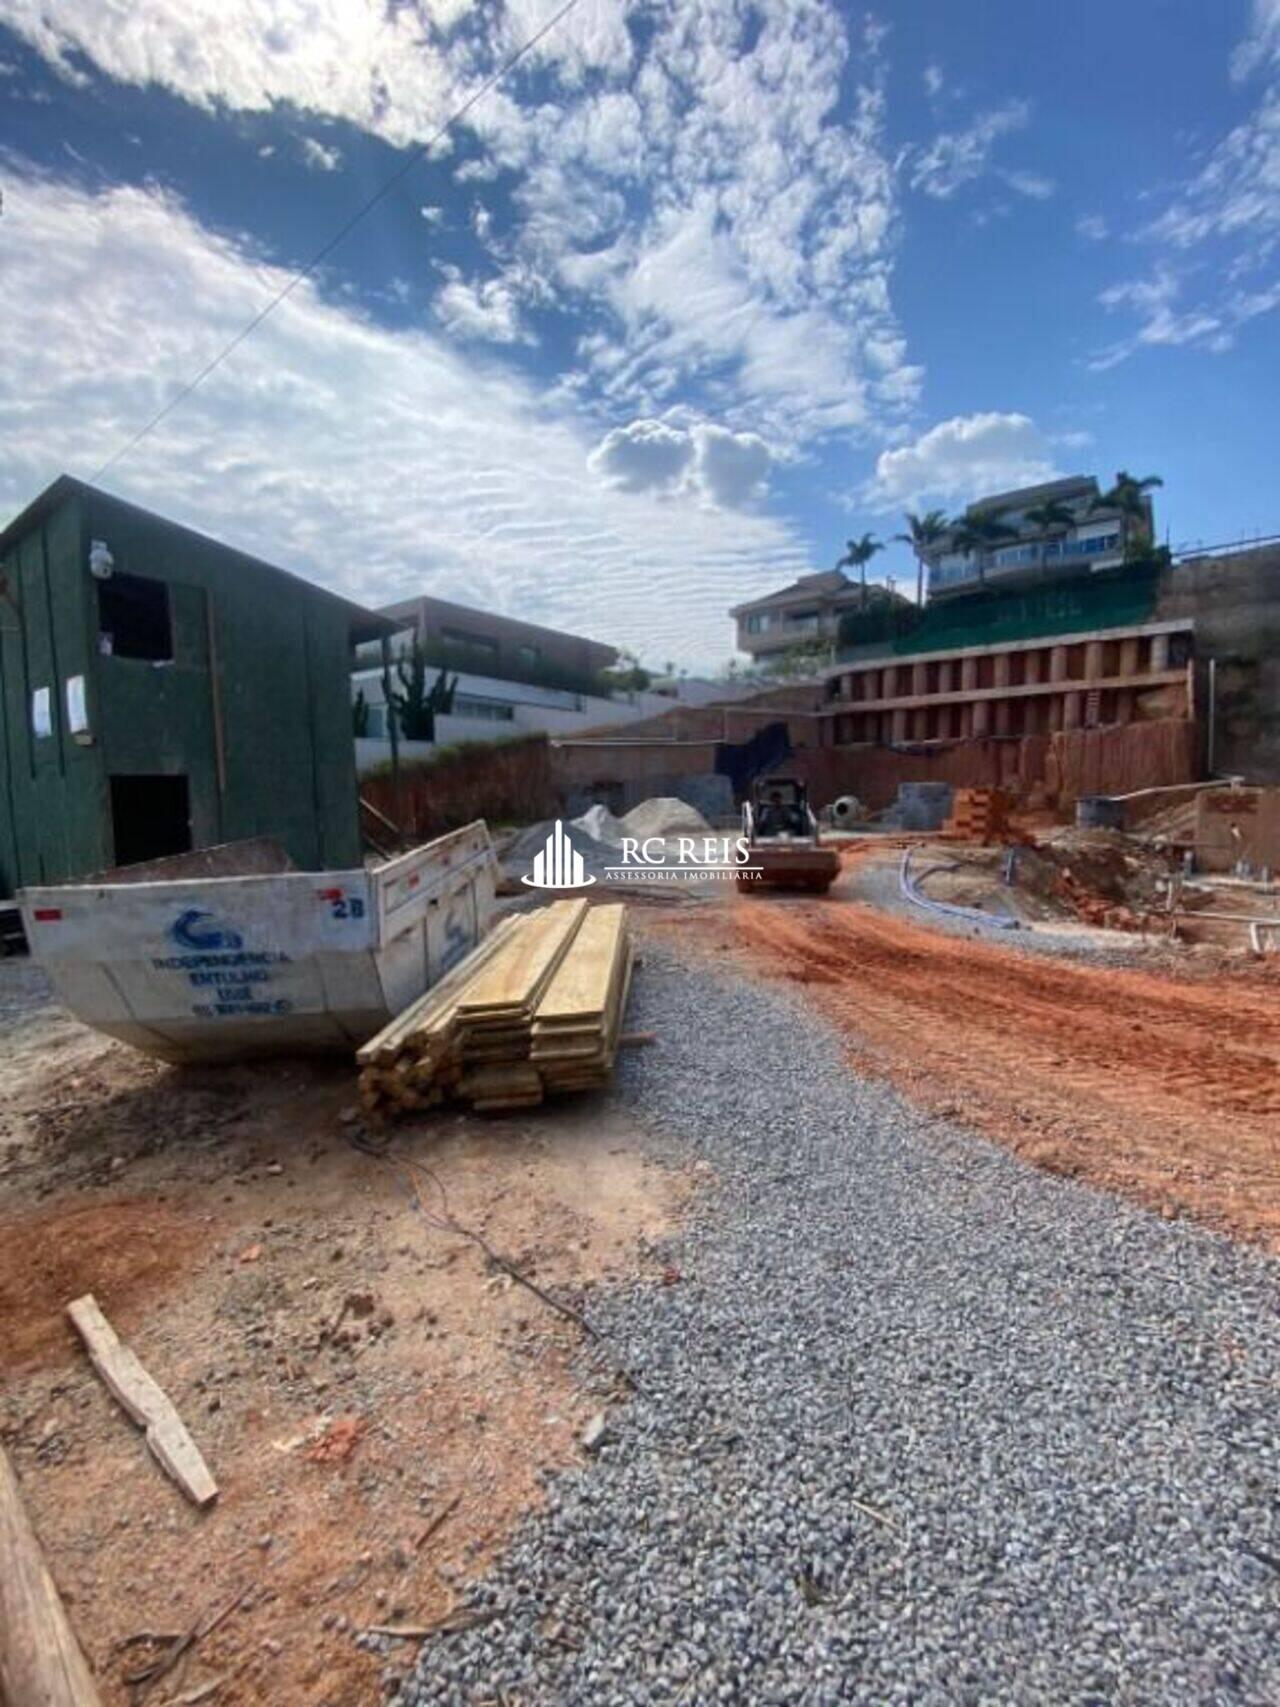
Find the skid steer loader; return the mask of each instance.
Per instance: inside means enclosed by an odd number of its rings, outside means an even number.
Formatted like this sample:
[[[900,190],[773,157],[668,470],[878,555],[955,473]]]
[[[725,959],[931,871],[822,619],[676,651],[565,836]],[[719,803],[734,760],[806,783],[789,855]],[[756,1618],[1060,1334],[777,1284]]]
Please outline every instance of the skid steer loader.
[[[821,844],[817,822],[809,807],[804,783],[797,779],[774,776],[757,783],[742,811],[743,833],[748,845],[748,858],[743,873],[736,879],[739,887],[751,893],[767,889],[826,892],[840,871],[839,853]]]

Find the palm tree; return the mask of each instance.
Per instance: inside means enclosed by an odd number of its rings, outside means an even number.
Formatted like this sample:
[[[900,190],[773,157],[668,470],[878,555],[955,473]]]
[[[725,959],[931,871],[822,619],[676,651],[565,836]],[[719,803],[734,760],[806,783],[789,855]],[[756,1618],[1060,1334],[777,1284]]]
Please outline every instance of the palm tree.
[[[982,513],[965,512],[953,529],[953,544],[955,549],[966,554],[976,554],[979,582],[985,582],[986,553],[999,544],[1018,539],[1019,535],[1016,528],[1000,521],[995,516]]]
[[[858,539],[847,539],[845,552],[835,566],[839,570],[852,566],[859,570],[862,593],[861,600],[861,608],[866,609],[867,597],[866,568],[872,557],[885,548],[883,542],[879,542],[872,533],[865,533]]]
[[[1115,483],[1110,490],[1101,494],[1092,509],[1112,508],[1120,511],[1124,552],[1128,557],[1131,534],[1143,543],[1150,544],[1150,522],[1146,494],[1164,484],[1160,476],[1137,478],[1122,470],[1117,473]]]
[[[914,552],[917,562],[917,606],[922,608],[924,600],[924,576],[925,558],[930,548],[937,545],[945,536],[949,528],[944,512],[934,508],[923,515],[908,512],[903,515],[909,532],[894,535],[896,541],[908,544]]]
[[[1047,546],[1050,538],[1055,534],[1063,534],[1075,525],[1076,515],[1070,507],[1058,501],[1048,501],[1040,505],[1030,508],[1025,513],[1025,519],[1037,529],[1041,537],[1040,568],[1044,568],[1047,562]]]

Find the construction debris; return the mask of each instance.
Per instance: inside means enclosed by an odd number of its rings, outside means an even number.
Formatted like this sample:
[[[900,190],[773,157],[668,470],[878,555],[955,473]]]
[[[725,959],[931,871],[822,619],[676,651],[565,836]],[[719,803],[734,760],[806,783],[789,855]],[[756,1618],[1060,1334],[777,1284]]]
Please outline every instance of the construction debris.
[[[228,1598],[212,1609],[203,1613],[185,1633],[164,1638],[156,1637],[149,1638],[152,1644],[165,1646],[168,1650],[126,1675],[125,1681],[130,1687],[136,1700],[140,1700],[176,1668],[180,1661],[240,1609],[256,1585],[252,1583],[244,1583]],[[175,1700],[192,1704],[206,1698],[209,1685],[203,1684]]]
[[[349,1415],[339,1417],[330,1422],[322,1435],[307,1448],[304,1455],[308,1461],[320,1464],[344,1464],[349,1461],[367,1428],[366,1420],[360,1416]]]
[[[205,1507],[217,1497],[218,1487],[173,1404],[130,1349],[120,1341],[92,1294],[87,1294],[68,1305],[67,1312],[103,1382],[134,1422],[145,1430],[148,1447],[161,1466],[195,1505]]]
[[[632,955],[624,905],[589,907],[585,899],[560,900],[536,912],[503,920],[487,940],[431,991],[359,1050],[361,1102],[370,1115],[436,1106],[448,1098],[469,1103],[480,1113],[538,1106],[547,1092],[600,1088],[611,1078],[630,983]]]

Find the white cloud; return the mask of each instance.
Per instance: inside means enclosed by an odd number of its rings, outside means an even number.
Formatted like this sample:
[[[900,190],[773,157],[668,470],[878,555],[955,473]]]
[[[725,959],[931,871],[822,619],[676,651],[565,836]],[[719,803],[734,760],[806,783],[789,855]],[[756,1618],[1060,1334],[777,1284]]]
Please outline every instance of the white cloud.
[[[1039,200],[1046,200],[1052,197],[1057,189],[1054,180],[1045,175],[1025,170],[1006,169],[999,172],[998,176],[1011,188],[1028,199]]]
[[[779,444],[816,434],[880,428],[909,408],[921,380],[903,347],[889,295],[896,237],[896,180],[885,150],[880,28],[849,24],[827,0],[773,0],[747,17],[740,0],[660,0],[633,35],[624,0],[583,0],[537,49],[547,86],[522,105],[517,84],[490,92],[468,118],[485,154],[458,169],[467,181],[506,167],[515,173],[516,227],[495,234],[520,266],[510,288],[554,292],[565,309],[604,308],[630,359],[609,369],[608,401],[616,419],[661,411],[676,397],[706,406],[731,427],[762,431]],[[95,0],[0,0],[0,15],[65,74],[81,54],[118,81],[159,86],[205,107],[264,112],[287,102],[300,111],[342,120],[399,146],[418,142],[515,46],[548,18],[549,0],[502,0],[492,9],[460,0],[372,7],[344,0],[150,0],[128,7]],[[902,352],[890,368],[867,359],[870,345]],[[656,275],[665,265],[680,279],[677,290]]]
[[[1253,0],[1249,32],[1233,54],[1231,64],[1232,75],[1239,80],[1245,79],[1269,59],[1280,57],[1280,0]]]
[[[656,420],[637,420],[626,427],[611,429],[587,459],[592,470],[620,489],[632,491],[676,491],[684,485],[692,469],[696,453],[691,435],[684,429]]]
[[[331,172],[337,170],[342,160],[341,151],[336,147],[326,145],[311,137],[303,137],[300,144],[300,150],[303,161],[310,169]]]
[[[434,205],[422,205],[419,210],[421,218],[427,223],[434,226],[438,226],[444,223],[445,217],[445,210],[442,206]]]
[[[627,359],[603,347],[603,366],[588,369],[618,414],[661,414],[677,396],[708,405],[732,427],[761,431],[778,444],[825,432],[851,432],[901,411],[919,385],[893,318],[889,289],[896,232],[894,175],[884,149],[880,68],[869,48],[856,64],[844,21],[824,0],[778,0],[757,14],[760,30],[750,53],[741,51],[743,21],[735,0],[695,0],[655,10],[652,41],[624,80],[563,102],[522,111],[509,100],[487,103],[476,124],[497,161],[518,172],[516,249],[570,306],[586,301],[608,310]],[[873,365],[865,354],[870,344],[899,353],[895,368]],[[852,79],[855,91],[853,117],[837,119]]]
[[[715,512],[594,481],[584,467],[598,433],[570,408],[553,408],[535,385],[423,331],[388,330],[302,286],[176,412],[105,479],[110,488],[368,603],[385,602],[421,590],[579,630],[697,667],[727,654],[729,605],[795,577],[808,552],[785,525],[763,513],[743,512],[729,531]],[[0,508],[12,514],[61,469],[87,475],[287,280],[284,273],[201,228],[178,203],[156,191],[122,187],[97,195],[18,171],[10,161],[0,274],[9,356],[0,373]]]
[[[1134,333],[1095,355],[1090,366],[1111,368],[1143,346],[1194,345],[1218,352],[1231,348],[1241,326],[1280,305],[1280,292],[1276,288],[1276,258],[1280,248],[1280,0],[1254,0],[1251,31],[1234,56],[1231,69],[1241,79],[1262,69],[1268,77],[1251,112],[1212,146],[1200,166],[1137,236],[1157,255],[1150,277],[1118,282],[1102,294],[1104,306],[1130,310],[1140,321]]]
[[[697,494],[707,505],[739,510],[763,496],[772,459],[766,442],[756,433],[734,431],[712,422],[671,419],[638,419],[625,428],[611,429],[587,459],[592,471],[621,489],[677,495]]]
[[[440,292],[435,305],[437,316],[447,331],[461,339],[478,339],[507,344],[532,341],[531,336],[522,326],[518,302],[511,286],[502,279],[468,282],[453,276]]]
[[[1012,100],[977,116],[969,125],[957,130],[940,132],[927,147],[914,149],[907,158],[907,172],[912,187],[936,199],[949,199],[960,189],[985,175],[989,169],[995,145],[1001,138],[1025,127],[1030,118],[1030,104],[1024,100]]]
[[[1251,264],[1269,259],[1280,230],[1280,82],[1267,88],[1255,110],[1214,148],[1205,164],[1163,214],[1149,226],[1145,235],[1183,251],[1214,238],[1242,246],[1243,258]]]
[[[154,84],[207,109],[219,104],[244,112],[265,112],[285,102],[302,111],[338,117],[400,146],[413,142],[442,120],[457,95],[460,78],[442,42],[416,6],[363,6],[347,0],[281,0],[267,7],[250,0],[112,0],[2,0],[0,17],[67,78],[76,77],[75,56],[84,56],[116,81],[143,86]],[[467,10],[467,0],[429,10],[438,29],[445,29]]]
[[[1075,229],[1078,235],[1088,241],[1095,242],[1105,241],[1109,234],[1109,228],[1106,219],[1099,214],[1081,215],[1075,222]]]
[[[1167,267],[1159,267],[1151,277],[1123,282],[1107,288],[1098,298],[1106,308],[1130,307],[1139,313],[1142,323],[1136,335],[1136,343],[1151,345],[1175,345],[1206,342],[1223,332],[1223,322],[1217,315],[1195,310],[1181,311],[1177,305],[1181,287],[1178,277]]]
[[[874,478],[863,493],[866,500],[883,510],[920,505],[923,501],[967,502],[986,494],[1052,479],[1057,474],[1047,440],[1027,415],[1014,412],[990,412],[955,417],[936,424],[912,443],[883,452],[877,460]]]
[[[945,77],[941,67],[935,63],[929,63],[924,70],[922,80],[927,94],[932,98],[936,98],[944,88],[945,82]]]
[[[487,182],[495,180],[500,174],[500,167],[493,161],[481,158],[474,158],[461,163],[454,173],[454,181],[459,184],[470,182]]]
[[[734,432],[713,424],[705,424],[693,429],[698,448],[698,471],[701,484],[712,502],[723,507],[740,508],[763,493],[771,462],[770,452],[763,439],[752,433]]]

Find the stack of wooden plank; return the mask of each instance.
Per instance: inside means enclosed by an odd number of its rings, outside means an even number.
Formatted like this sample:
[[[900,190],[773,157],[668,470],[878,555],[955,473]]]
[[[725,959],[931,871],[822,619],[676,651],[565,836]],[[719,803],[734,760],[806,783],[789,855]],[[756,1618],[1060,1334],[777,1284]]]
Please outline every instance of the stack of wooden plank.
[[[589,907],[585,899],[559,900],[532,914],[505,918],[471,955],[359,1051],[361,1101],[370,1114],[426,1108],[451,1099],[467,1102],[483,1113],[538,1105],[547,1091],[592,1088],[609,1082],[630,981],[631,954],[625,906]]]
[[[1003,840],[1008,832],[1009,799],[1005,791],[997,788],[971,788],[955,790],[952,813],[944,828],[947,834],[972,843],[988,844]]]
[[[571,954],[565,956],[534,1017],[530,1055],[547,1088],[559,1090],[594,1088],[606,1084],[610,1075],[630,985],[632,958],[624,906],[612,905],[592,908],[580,929]]]

